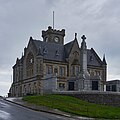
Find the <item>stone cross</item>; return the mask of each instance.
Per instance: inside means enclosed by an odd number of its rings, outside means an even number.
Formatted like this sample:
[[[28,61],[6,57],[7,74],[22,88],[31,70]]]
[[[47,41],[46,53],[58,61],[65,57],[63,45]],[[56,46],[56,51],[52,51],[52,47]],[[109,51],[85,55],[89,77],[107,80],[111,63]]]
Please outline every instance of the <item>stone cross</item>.
[[[81,38],[83,41],[87,38],[85,36],[84,34]]]

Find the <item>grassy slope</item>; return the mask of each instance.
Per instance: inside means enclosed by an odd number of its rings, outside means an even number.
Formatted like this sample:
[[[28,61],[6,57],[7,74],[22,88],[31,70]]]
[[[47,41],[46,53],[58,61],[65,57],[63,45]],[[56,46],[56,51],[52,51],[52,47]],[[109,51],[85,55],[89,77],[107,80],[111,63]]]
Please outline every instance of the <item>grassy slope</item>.
[[[79,100],[79,99],[72,97],[68,96],[56,95],[44,95],[42,96],[28,96],[23,98],[23,100],[28,102],[29,103],[35,104],[41,106],[46,106],[50,108],[53,108],[58,109],[62,111],[71,113],[76,115],[92,117],[99,118],[117,119],[120,119],[120,108],[114,107],[105,106],[101,105],[94,104]]]

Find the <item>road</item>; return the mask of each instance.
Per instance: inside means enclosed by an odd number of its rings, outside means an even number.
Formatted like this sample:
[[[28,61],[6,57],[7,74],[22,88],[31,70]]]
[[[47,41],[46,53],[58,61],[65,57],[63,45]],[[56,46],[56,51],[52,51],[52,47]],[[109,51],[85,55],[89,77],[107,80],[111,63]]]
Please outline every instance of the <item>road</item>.
[[[30,109],[14,104],[6,101],[2,99],[0,99],[0,120],[76,120],[72,118],[69,118],[65,117],[52,114],[42,112],[34,111]]]

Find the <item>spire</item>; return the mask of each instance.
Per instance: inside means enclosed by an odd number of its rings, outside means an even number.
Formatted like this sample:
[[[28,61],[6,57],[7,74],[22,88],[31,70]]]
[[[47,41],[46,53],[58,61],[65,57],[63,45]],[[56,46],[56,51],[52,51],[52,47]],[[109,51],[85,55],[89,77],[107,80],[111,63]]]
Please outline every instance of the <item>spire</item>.
[[[81,38],[82,39],[81,48],[83,49],[87,49],[86,43],[85,40],[86,38],[84,34]]]
[[[103,56],[103,64],[106,65],[107,65],[105,57],[105,53]]]

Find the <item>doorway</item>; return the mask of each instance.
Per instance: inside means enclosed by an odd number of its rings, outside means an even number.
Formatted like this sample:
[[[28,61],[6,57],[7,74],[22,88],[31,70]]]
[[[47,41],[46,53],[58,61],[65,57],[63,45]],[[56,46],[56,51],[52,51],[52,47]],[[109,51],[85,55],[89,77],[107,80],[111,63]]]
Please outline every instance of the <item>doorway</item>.
[[[92,81],[92,90],[98,90],[98,81]]]
[[[69,82],[68,85],[68,90],[72,90],[70,91],[74,90],[74,82]]]

